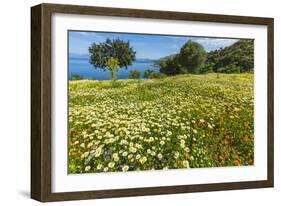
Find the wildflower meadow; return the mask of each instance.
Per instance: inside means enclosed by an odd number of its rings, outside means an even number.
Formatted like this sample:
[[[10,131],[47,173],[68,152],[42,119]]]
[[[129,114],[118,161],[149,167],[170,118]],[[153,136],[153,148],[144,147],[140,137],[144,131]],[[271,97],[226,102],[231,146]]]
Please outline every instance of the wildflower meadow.
[[[69,165],[69,173],[122,172],[146,170],[182,169],[195,168],[254,165],[254,77],[253,73],[229,74],[218,74],[212,73],[199,75],[185,74],[154,79],[131,79],[111,81],[107,80],[83,80],[69,81],[69,111],[68,115]]]

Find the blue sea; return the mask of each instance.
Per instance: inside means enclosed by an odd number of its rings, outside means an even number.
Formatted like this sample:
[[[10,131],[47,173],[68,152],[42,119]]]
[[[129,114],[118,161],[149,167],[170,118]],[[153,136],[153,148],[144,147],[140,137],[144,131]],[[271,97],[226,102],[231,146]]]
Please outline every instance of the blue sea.
[[[69,60],[69,64],[68,77],[70,78],[72,75],[77,74],[84,77],[85,79],[106,80],[110,79],[110,73],[107,71],[102,70],[104,69],[95,68],[89,63],[89,59],[87,58],[78,58],[70,57]],[[135,60],[132,65],[128,66],[127,70],[124,68],[120,68],[118,72],[118,79],[127,79],[129,74],[129,71],[135,69],[140,71],[142,76],[143,76],[143,74],[146,69],[150,69],[155,71],[159,71],[159,67],[153,66],[154,62],[153,60]]]

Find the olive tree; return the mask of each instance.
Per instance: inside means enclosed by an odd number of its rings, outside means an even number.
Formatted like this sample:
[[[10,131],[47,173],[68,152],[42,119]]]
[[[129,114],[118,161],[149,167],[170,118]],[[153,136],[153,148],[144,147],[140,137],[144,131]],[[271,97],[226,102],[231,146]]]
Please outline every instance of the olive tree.
[[[118,60],[118,68],[123,68],[121,67],[127,68],[135,59],[136,53],[130,45],[130,41],[124,41],[120,39],[106,39],[106,41],[98,44],[97,43],[93,43],[89,48],[90,59],[90,63],[97,69],[110,70],[114,67],[109,66],[111,65],[109,64],[115,64]],[[114,59],[114,63],[113,61],[112,59]],[[114,68],[117,66],[116,64]]]

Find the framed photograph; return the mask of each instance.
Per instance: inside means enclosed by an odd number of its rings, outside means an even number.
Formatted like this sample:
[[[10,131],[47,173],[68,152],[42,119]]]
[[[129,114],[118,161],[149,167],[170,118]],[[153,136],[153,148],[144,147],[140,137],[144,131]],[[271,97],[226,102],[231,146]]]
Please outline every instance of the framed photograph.
[[[159,11],[50,4],[41,4],[31,8],[31,172],[31,197],[42,202],[53,201],[163,194],[258,188],[273,187],[274,179],[273,106],[273,32],[274,20],[269,18]]]

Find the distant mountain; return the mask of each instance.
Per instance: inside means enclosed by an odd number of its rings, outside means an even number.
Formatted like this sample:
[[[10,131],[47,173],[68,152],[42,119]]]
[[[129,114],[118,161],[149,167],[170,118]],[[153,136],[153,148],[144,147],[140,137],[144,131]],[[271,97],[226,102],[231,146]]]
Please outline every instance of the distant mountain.
[[[178,54],[173,54],[166,56],[159,59],[157,60],[165,60],[172,57],[176,56]]]
[[[69,56],[70,59],[87,59],[87,61],[90,57],[90,55],[86,54],[80,54],[70,53]],[[158,61],[154,59],[142,58],[138,58],[134,61],[138,62],[142,62],[145,63],[149,62],[153,62]]]
[[[175,56],[178,54],[172,54],[167,56],[166,56],[158,59],[153,62],[157,65],[162,61],[165,61],[170,58]]]
[[[145,63],[150,62],[154,62],[158,60],[154,59],[142,58],[141,58],[136,58],[136,60],[134,61],[139,62],[143,62]]]

